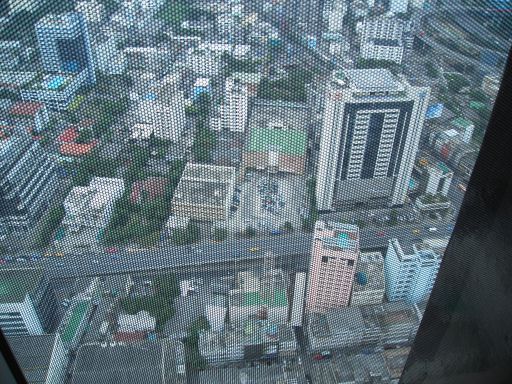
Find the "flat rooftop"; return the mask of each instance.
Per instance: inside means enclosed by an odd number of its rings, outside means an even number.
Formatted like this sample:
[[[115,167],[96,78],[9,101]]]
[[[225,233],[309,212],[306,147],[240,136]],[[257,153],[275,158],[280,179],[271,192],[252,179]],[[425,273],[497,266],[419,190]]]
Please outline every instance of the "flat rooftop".
[[[307,129],[310,116],[309,110],[305,104],[277,101],[257,100],[252,107],[248,121],[249,129],[251,130],[265,128],[277,128],[307,132]]]
[[[233,304],[245,307],[252,306],[256,306],[265,305],[271,307],[278,307],[287,306],[288,302],[285,289],[276,289],[274,292],[273,297],[265,297],[259,292],[254,292],[236,293],[230,296],[232,301],[233,299]]]
[[[40,269],[32,268],[30,269],[4,269],[0,270],[0,303],[4,303],[23,302],[27,294],[33,292],[37,287],[43,275],[43,271]]]
[[[357,263],[355,277],[353,285],[353,291],[358,292],[368,290],[384,289],[385,285],[384,278],[384,260],[382,254],[379,252],[371,252],[367,253],[361,253]]]
[[[105,383],[128,384],[176,384],[176,375],[173,368],[180,359],[177,352],[176,344],[167,340],[143,341],[129,344],[103,347],[99,344],[90,344],[81,346],[77,353],[71,384],[96,384]]]
[[[359,230],[357,226],[349,224],[330,222],[317,221],[315,225],[314,240],[320,240],[323,248],[339,251],[356,251],[359,247]]]
[[[380,92],[391,91],[395,92],[403,90],[403,86],[393,74],[389,70],[380,68],[376,69],[359,69],[345,70],[344,73],[350,84],[350,88],[365,92]]]
[[[29,384],[45,383],[50,364],[55,342],[56,334],[46,334],[42,335],[10,336],[7,339],[13,353],[26,379]]]
[[[90,301],[84,301],[86,300],[78,302],[72,309],[71,315],[62,333],[62,338],[63,342],[70,342],[74,337],[82,320],[88,309],[91,304]]]
[[[303,131],[290,129],[268,128],[260,128],[252,129],[248,143],[248,151],[253,152],[263,152],[274,151],[294,156],[302,156],[306,154],[307,134]]]
[[[223,207],[234,184],[236,168],[232,167],[217,166],[188,163],[186,166],[173,197],[173,204],[187,205],[188,204],[206,206],[210,206]]]

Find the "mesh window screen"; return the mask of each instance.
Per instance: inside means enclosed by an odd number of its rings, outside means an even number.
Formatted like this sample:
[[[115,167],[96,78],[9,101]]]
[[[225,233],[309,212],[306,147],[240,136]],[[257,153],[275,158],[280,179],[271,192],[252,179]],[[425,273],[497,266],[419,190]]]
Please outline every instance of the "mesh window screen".
[[[28,383],[75,384],[284,383],[398,383],[420,326],[473,171],[499,89],[512,39],[512,0],[4,0],[0,2],[0,327]]]

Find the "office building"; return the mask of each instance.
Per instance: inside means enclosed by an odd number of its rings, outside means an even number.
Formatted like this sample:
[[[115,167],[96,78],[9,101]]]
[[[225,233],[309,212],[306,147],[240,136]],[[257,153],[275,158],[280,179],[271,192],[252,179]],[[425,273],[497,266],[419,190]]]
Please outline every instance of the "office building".
[[[304,174],[306,165],[306,158],[308,135],[307,133],[310,115],[309,110],[304,104],[295,103],[258,101],[253,105],[248,125],[248,136],[242,157],[242,175],[246,168],[255,168],[274,173],[282,172],[296,174]]]
[[[361,57],[365,59],[393,61],[400,65],[402,59],[404,50],[403,39],[403,34],[404,26],[403,21],[393,17],[385,16],[379,16],[377,17],[366,17],[363,22],[363,30],[361,40]]]
[[[500,85],[501,80],[502,79],[498,76],[487,75],[483,77],[481,87],[483,92],[487,95],[493,99],[495,99],[498,93]]]
[[[331,222],[317,221],[315,225],[306,300],[306,311],[311,312],[324,312],[332,308],[346,307],[348,305],[355,273],[357,261],[359,257],[359,231],[358,226]]]
[[[29,269],[1,269],[0,274],[0,327],[6,336],[17,335],[39,335],[53,331],[56,319],[58,306],[56,297],[48,279],[42,269],[31,268]]]
[[[236,169],[232,167],[217,166],[202,164],[187,163],[181,178],[172,199],[172,211],[175,216],[182,217],[187,217],[195,220],[210,221],[227,220],[234,191],[236,173]]]
[[[64,201],[65,216],[61,224],[68,226],[70,232],[78,232],[85,228],[101,229],[106,227],[111,217],[115,201],[121,197],[125,190],[124,179],[98,177],[94,177],[91,181],[88,186],[77,186],[72,189]]]
[[[48,156],[42,147],[30,137],[25,130],[19,130],[11,135],[0,139],[0,234],[18,230],[25,230],[34,226],[48,206],[56,187],[57,180],[56,165]]]
[[[425,191],[426,194],[435,195],[440,195],[447,196],[453,177],[454,173],[442,162],[437,162],[437,163],[428,165],[427,170],[428,178]]]
[[[82,346],[78,349],[74,366],[72,371],[71,384],[93,384],[114,382],[120,384],[144,384],[148,383],[161,384],[186,384],[185,356],[184,347],[181,342],[168,339],[160,339],[153,341],[143,341],[136,343],[119,343],[113,342],[109,344],[90,343]]]
[[[429,88],[412,86],[405,81],[394,76],[386,69],[355,69],[354,70],[336,71],[327,91],[318,159],[316,194],[318,210],[334,210],[358,204],[395,206],[404,204],[428,104]]]
[[[72,73],[77,75],[82,72],[86,72],[85,84],[94,84],[96,80],[95,75],[95,64],[88,31],[87,23],[83,14],[76,12],[70,12],[62,15],[49,14],[40,19],[35,26],[42,64],[46,72],[53,73]]]
[[[76,2],[75,8],[76,12],[82,13],[89,24],[99,23],[102,22],[105,16],[105,8],[104,4],[95,0],[84,0]]]
[[[95,37],[94,50],[96,66],[97,70],[108,75],[116,75],[124,73],[127,67],[127,61],[126,56],[123,50],[118,49],[118,40],[119,40],[115,34],[108,35],[104,34],[101,34]]]
[[[225,85],[225,101],[223,109],[224,126],[228,128],[231,132],[244,132],[247,124],[249,101],[248,90],[246,85],[235,79],[227,78]]]
[[[17,362],[21,369],[28,384],[55,384],[64,382],[68,361],[67,352],[60,338],[59,334],[46,334],[42,335],[9,336],[7,340]]]
[[[408,4],[409,0],[390,0],[389,3],[389,12],[397,14],[398,13],[406,13],[408,10]]]
[[[350,305],[353,306],[379,304],[383,302],[385,289],[384,268],[384,260],[380,252],[369,252],[365,253],[361,253],[359,258],[357,264]]]
[[[185,100],[182,92],[179,87],[180,75],[176,73],[172,75],[168,75],[158,82],[154,81],[150,82],[150,86],[139,102],[137,110],[138,123],[152,125],[154,135],[159,138],[176,142],[180,141],[186,123],[185,114]],[[149,78],[153,74],[147,74]]]
[[[45,130],[49,122],[48,112],[46,107],[43,103],[18,101],[19,102],[14,103],[9,110],[9,114],[13,119],[16,125],[19,125],[31,128],[35,134],[39,133]]]
[[[387,252],[385,259],[386,295],[389,301],[403,301],[414,304],[423,300],[429,295],[434,285],[441,262],[442,254],[435,252],[430,245],[424,242],[412,243],[400,242],[396,239],[390,239]]]
[[[347,7],[346,0],[327,0],[324,5],[324,21],[326,24],[328,32],[342,32],[343,24],[343,20],[347,11]]]

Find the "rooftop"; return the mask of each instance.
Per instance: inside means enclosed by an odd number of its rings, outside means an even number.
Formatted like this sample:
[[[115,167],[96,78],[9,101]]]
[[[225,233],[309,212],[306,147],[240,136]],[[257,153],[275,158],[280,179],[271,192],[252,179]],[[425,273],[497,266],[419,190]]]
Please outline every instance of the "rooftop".
[[[350,82],[350,86],[352,89],[366,92],[374,92],[399,91],[403,90],[403,85],[392,74],[389,70],[380,68],[376,69],[359,69],[345,70],[344,73]]]
[[[241,300],[242,298],[241,306],[250,306],[267,305],[270,307],[280,307],[288,305],[286,294],[286,290],[282,289],[277,289],[274,293],[273,297],[265,297],[260,294],[260,292],[246,292],[241,294]]]
[[[107,346],[103,347],[99,344],[90,344],[81,346],[77,353],[71,384],[94,384],[105,383],[128,384],[173,384],[179,382],[178,376],[185,378],[177,374],[176,366],[181,362],[182,358],[179,347],[180,343],[167,340],[159,340],[155,341],[142,341],[125,345]]]
[[[71,315],[66,325],[61,334],[63,342],[68,342],[72,341],[88,309],[91,304],[89,300],[85,301],[86,300],[76,303],[72,310]]]
[[[73,126],[66,129],[58,136],[57,141],[61,143],[71,143],[75,141],[79,135],[78,128],[74,126]]]
[[[233,167],[215,166],[211,165],[188,163],[186,166],[177,188],[172,199],[174,204],[190,204],[208,206],[224,206],[229,192],[232,188],[234,183],[236,169]]]
[[[44,104],[38,102],[20,101],[12,105],[9,111],[10,114],[16,116],[34,116],[40,109],[44,107]]]
[[[138,180],[133,183],[130,196],[130,200],[135,203],[140,201],[141,195],[146,194],[148,200],[153,200],[163,196],[168,182],[165,177],[155,177],[149,177],[144,180]]]
[[[315,240],[320,240],[324,249],[329,249],[337,251],[350,250],[357,250],[359,247],[359,230],[357,226],[349,224],[330,222],[317,221],[315,225],[315,231],[314,236]]]
[[[474,128],[474,125],[472,121],[468,119],[466,119],[462,117],[457,117],[457,118],[451,121],[451,124],[456,127],[460,129],[466,129],[473,126]]]
[[[98,144],[98,140],[94,140],[90,142],[81,144],[73,142],[64,142],[60,145],[59,149],[59,153],[64,156],[68,156],[79,157],[86,155],[92,151],[96,146]]]
[[[260,152],[275,151],[287,154],[288,155],[301,156],[305,155],[307,140],[306,132],[293,129],[271,128],[255,128],[257,129],[252,129],[248,143],[248,150],[252,152]]]
[[[20,302],[24,301],[26,295],[34,291],[37,287],[43,275],[43,271],[40,269],[31,268],[33,269],[4,269],[0,270],[0,303],[5,303]]]
[[[389,374],[392,379],[400,377],[406,363],[411,347],[401,347],[403,348],[385,350],[382,352]]]
[[[50,364],[55,342],[56,334],[44,334],[44,335],[10,336],[7,339],[13,353],[29,384],[41,383],[45,383]]]
[[[367,253],[361,253],[356,268],[356,272],[352,290],[356,292],[374,289],[384,289],[384,260],[382,254],[379,252],[371,252]]]

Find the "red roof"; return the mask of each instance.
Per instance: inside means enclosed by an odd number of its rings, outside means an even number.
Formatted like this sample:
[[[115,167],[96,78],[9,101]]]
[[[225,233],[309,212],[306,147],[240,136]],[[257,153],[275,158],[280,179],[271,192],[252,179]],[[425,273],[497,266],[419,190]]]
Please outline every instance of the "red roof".
[[[77,156],[77,157],[85,155],[91,152],[93,148],[97,145],[98,141],[95,140],[91,142],[84,144],[80,144],[72,142],[68,143],[62,143],[59,150],[63,156]]]
[[[75,127],[70,127],[62,132],[57,139],[58,142],[63,143],[71,143],[75,141],[79,134],[78,131],[79,130]]]
[[[147,333],[143,332],[117,332],[117,333],[113,335],[113,340],[117,342],[120,341],[126,342],[130,342],[139,341],[145,339]]]
[[[34,116],[40,109],[44,107],[44,103],[34,102],[24,101],[20,101],[11,106],[9,113],[16,116]]]

